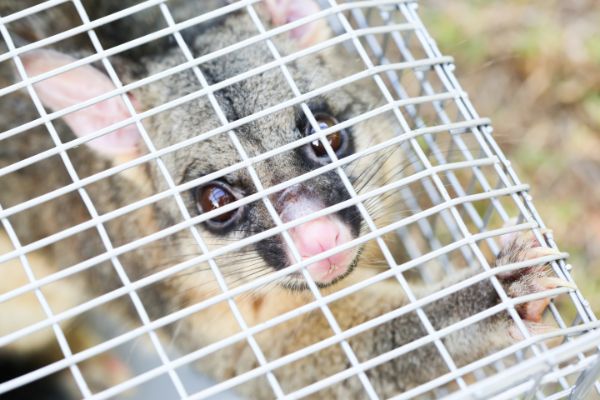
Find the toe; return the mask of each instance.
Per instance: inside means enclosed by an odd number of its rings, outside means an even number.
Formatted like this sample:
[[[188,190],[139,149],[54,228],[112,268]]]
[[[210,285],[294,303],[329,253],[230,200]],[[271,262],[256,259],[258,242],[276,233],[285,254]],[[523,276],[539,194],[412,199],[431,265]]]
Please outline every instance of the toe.
[[[496,276],[502,283],[509,297],[515,298],[563,287],[577,289],[574,284],[558,277],[548,276],[551,270],[546,262],[540,262],[533,265],[500,273]],[[496,265],[500,266],[522,262],[550,256],[562,257],[563,253],[553,248],[543,246],[536,237],[533,231],[515,232],[507,235],[503,239],[504,245],[497,258]],[[516,310],[524,321],[528,323],[539,323],[542,319],[543,314],[551,301],[551,294],[546,297],[517,305]],[[543,235],[550,232],[547,230],[542,230]]]
[[[544,312],[550,302],[550,298],[544,298],[542,299],[528,302],[523,304],[519,307],[517,307],[517,311],[523,320],[537,323],[541,321]]]
[[[540,290],[554,289],[557,288],[564,287],[573,289],[577,289],[577,286],[573,283],[557,277],[542,277],[537,280],[536,284],[541,288]]]
[[[557,277],[545,276],[541,276],[533,279],[529,285],[521,284],[519,295],[524,295],[530,293],[542,292],[548,290],[564,287],[576,289],[576,286],[572,283]],[[527,321],[536,322],[540,322],[544,312],[548,306],[551,300],[551,296],[541,299],[528,302],[517,306],[517,310],[522,318]]]
[[[534,336],[539,335],[557,332],[560,329],[555,326],[541,323],[525,321],[525,326],[530,334]],[[516,324],[512,323],[509,329],[509,334],[513,339],[518,340],[516,341],[525,339],[523,334]]]
[[[529,260],[541,257],[553,255],[559,255],[562,253],[556,249],[548,247],[532,247],[525,252],[524,256],[524,260]]]

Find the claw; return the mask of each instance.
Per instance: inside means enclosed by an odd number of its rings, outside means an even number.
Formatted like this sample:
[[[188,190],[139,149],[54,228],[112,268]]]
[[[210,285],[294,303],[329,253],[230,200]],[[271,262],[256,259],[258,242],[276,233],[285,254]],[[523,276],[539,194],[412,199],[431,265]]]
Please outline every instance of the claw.
[[[558,327],[552,325],[534,322],[524,321],[524,323],[527,328],[528,332],[532,335],[540,335],[552,333],[556,332],[560,330]],[[517,326],[513,324],[509,329],[510,336],[516,340],[521,340],[525,339],[521,331]]]
[[[514,233],[510,233],[504,234],[500,236],[500,240],[502,247],[505,247],[506,246],[515,239],[518,234],[518,232],[512,232]]]
[[[528,250],[526,259],[528,260],[551,255],[559,255],[562,253],[556,249],[548,247],[535,247]]]
[[[578,288],[574,283],[561,279],[557,277],[543,277],[538,280],[538,284],[539,284],[545,289],[553,289],[561,287],[566,287],[575,290]]]
[[[523,242],[529,242],[536,245],[534,245],[530,246],[532,247],[536,247],[540,246],[540,243],[537,238],[533,230],[529,230],[527,231],[518,233],[517,238],[517,240],[519,240]]]
[[[521,305],[517,310],[522,319],[527,321],[539,323],[542,319],[543,314],[550,302],[552,300],[548,297],[526,303]]]
[[[521,233],[521,238],[525,241],[530,241],[530,242],[539,244],[540,243],[536,236],[534,230],[530,230],[525,232]],[[539,230],[542,235],[542,236],[546,235],[550,235],[554,232],[551,229],[547,228],[539,228]]]
[[[509,328],[508,331],[510,336],[516,341],[520,341],[525,339],[525,338],[520,329],[513,323]]]
[[[503,281],[507,294],[513,298],[529,294],[562,287],[566,287],[575,290],[576,286],[571,282],[552,276],[547,276],[549,269],[546,262],[541,262],[536,265],[498,274],[498,278]],[[524,232],[516,232],[506,235],[501,238],[505,246],[498,255],[495,265],[502,265],[549,256],[561,256],[561,252],[556,249],[542,245],[533,232],[529,230]],[[537,331],[543,329],[539,323],[551,300],[551,295],[546,297],[517,305],[516,310],[524,321],[536,324]],[[548,229],[540,228],[542,235],[552,232]],[[514,331],[511,336],[518,338],[518,334]]]
[[[517,309],[523,320],[538,323],[542,320],[543,314],[551,301],[550,297],[540,299],[519,305]],[[535,289],[541,291],[563,287],[567,287],[572,289],[576,289],[576,286],[572,283],[556,277],[541,277],[536,279],[533,284]]]
[[[541,323],[535,323],[525,322],[526,325],[529,331],[532,335],[540,335],[552,333],[559,331],[560,330],[557,326]]]
[[[541,247],[540,243],[537,239],[534,232],[530,230],[525,231],[520,231],[514,232],[507,234],[501,236],[501,243],[503,247],[507,247],[512,243],[527,243],[529,248]]]

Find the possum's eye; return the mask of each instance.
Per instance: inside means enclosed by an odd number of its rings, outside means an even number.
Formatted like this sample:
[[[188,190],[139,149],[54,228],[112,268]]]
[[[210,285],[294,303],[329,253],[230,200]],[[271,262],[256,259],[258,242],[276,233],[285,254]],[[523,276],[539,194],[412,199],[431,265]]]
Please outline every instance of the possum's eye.
[[[330,145],[337,155],[342,155],[345,151],[347,147],[347,136],[345,130],[341,130],[327,135],[327,139]],[[338,124],[337,118],[325,113],[315,113],[314,117],[322,130],[323,130]],[[320,161],[325,161],[329,159],[325,147],[321,141],[318,139],[310,143],[310,149],[313,155]],[[305,130],[306,135],[310,135],[315,133],[314,128],[307,122]]]
[[[222,182],[215,181],[200,187],[195,190],[195,200],[198,211],[204,213],[212,211],[238,200],[238,196],[230,186]],[[205,222],[213,228],[223,228],[227,226],[238,218],[242,208],[238,208],[217,216]]]

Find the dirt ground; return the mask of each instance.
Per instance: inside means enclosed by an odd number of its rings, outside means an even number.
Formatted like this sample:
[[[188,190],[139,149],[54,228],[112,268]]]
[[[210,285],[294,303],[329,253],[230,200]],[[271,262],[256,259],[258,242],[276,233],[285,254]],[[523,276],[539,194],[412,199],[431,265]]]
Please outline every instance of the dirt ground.
[[[598,315],[600,311],[600,10],[598,0],[489,0],[421,0],[420,15],[444,54],[456,57],[456,74],[480,114],[492,118],[496,139],[508,156],[522,181],[530,184],[534,203],[546,224],[554,230],[554,237],[562,250],[569,252],[576,282]]]

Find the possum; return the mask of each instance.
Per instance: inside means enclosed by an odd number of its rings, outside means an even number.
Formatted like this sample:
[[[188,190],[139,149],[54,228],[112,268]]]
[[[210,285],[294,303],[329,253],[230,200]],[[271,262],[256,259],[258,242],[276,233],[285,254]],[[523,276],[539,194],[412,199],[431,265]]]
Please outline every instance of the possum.
[[[124,279],[133,282],[203,254],[202,245],[210,252],[276,227],[266,202],[259,200],[223,212],[222,208],[259,191],[254,177],[267,189],[331,163],[332,151],[339,160],[395,136],[393,123],[381,114],[255,163],[250,169],[225,170],[249,157],[253,157],[316,133],[315,124],[324,130],[385,103],[368,79],[305,100],[315,120],[311,122],[300,105],[294,105],[138,165],[85,186],[86,195],[77,190],[7,217],[23,247],[143,199],[210,175],[210,180],[142,207],[49,244],[27,256],[34,270],[43,277],[106,253],[108,243],[113,249],[211,211],[212,218],[114,257],[42,290],[62,310],[123,286]],[[105,134],[61,154],[0,176],[0,209],[8,210],[23,202],[170,145],[193,138],[295,97],[281,68],[275,67]],[[90,134],[131,117],[131,108],[141,113],[223,81],[275,60],[271,47],[262,42],[200,63],[195,70],[187,69],[54,120],[55,133],[45,124],[0,141],[0,169],[40,152]],[[218,267],[227,287],[236,287],[298,263],[283,234],[277,234],[186,269],[137,291],[151,321],[222,293],[222,285],[212,269]],[[246,326],[253,327],[312,302],[314,298],[301,270],[252,291],[212,305],[160,330],[180,352],[189,353],[239,333],[241,329],[231,307],[234,302]],[[358,207],[350,206],[288,228],[287,233],[303,261],[348,243],[369,231]],[[289,223],[352,198],[335,168],[267,196],[280,222]],[[427,344],[364,372],[378,395],[385,397],[401,393],[447,372],[446,364],[434,344]],[[322,294],[332,293],[382,271],[385,260],[374,240],[335,253],[304,268]],[[33,84],[33,91],[48,112],[72,106],[115,89],[115,83],[99,61]],[[459,366],[523,339],[509,313],[500,313],[446,336],[442,341]],[[275,360],[332,336],[333,332],[324,314],[315,309],[252,336],[267,361]],[[379,282],[329,304],[329,308],[342,331],[409,304],[410,300],[397,284]],[[416,312],[409,312],[354,336],[347,341],[359,361],[365,361],[428,335]],[[339,49],[328,49],[285,64],[300,93],[305,93],[361,70],[361,61]],[[422,308],[436,331],[500,303],[500,296],[489,280],[479,281]],[[256,25],[247,11],[240,10],[186,32],[183,38],[196,58],[257,35]],[[289,393],[352,366],[341,346],[332,345],[272,371],[284,393]],[[122,84],[132,83],[187,61],[175,41],[134,54],[109,57]],[[379,153],[376,160],[365,158],[341,167],[360,195],[397,179],[402,155],[397,147]],[[258,367],[261,363],[245,339],[196,361],[197,367],[217,380],[223,381]],[[514,297],[570,284],[550,276],[543,264],[497,275],[507,294]],[[80,48],[62,49],[58,46],[25,52],[19,56],[26,75],[34,77],[90,55]],[[266,29],[304,17],[320,9],[313,1],[269,0],[254,6]],[[326,24],[320,20],[299,27],[273,41],[280,54],[291,54],[318,42],[330,35]],[[1,100],[0,133],[39,118],[26,90]],[[503,265],[553,253],[528,234],[509,235],[494,265]],[[21,296],[0,307],[0,336],[15,331],[15,312],[27,322],[32,301]],[[394,222],[394,210],[403,210],[399,196],[373,197],[366,205],[380,227]],[[317,398],[360,398],[366,396],[360,379],[352,377],[313,394]],[[546,298],[518,305],[517,310],[533,334],[540,326],[541,316],[550,300]],[[53,339],[52,334],[39,333],[7,345],[6,350],[19,354],[42,348]],[[276,397],[266,379],[253,379],[236,387],[242,394],[259,399]],[[0,286],[3,293],[27,283],[17,258],[5,264],[7,271]],[[423,297],[475,274],[471,271],[448,276],[439,285],[410,284],[416,298]],[[206,11],[199,2],[190,2],[177,12],[190,17]],[[14,66],[0,70],[3,87],[15,78]],[[113,34],[106,39],[109,46],[131,39]],[[140,316],[130,305],[125,311],[138,325]],[[150,32],[159,17],[143,20]],[[13,248],[5,234],[3,242]],[[223,114],[215,112],[215,102]]]

